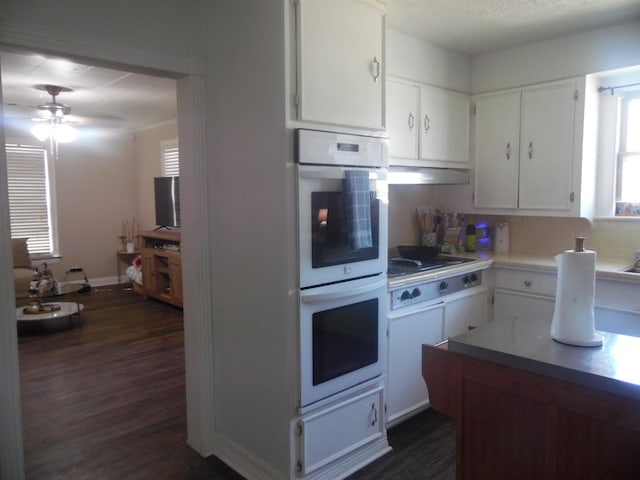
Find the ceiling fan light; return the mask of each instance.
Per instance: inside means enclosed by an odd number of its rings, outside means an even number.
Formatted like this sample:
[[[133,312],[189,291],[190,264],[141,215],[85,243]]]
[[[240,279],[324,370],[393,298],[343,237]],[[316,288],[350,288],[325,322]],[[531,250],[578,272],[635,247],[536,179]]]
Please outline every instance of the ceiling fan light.
[[[59,124],[54,126],[53,130],[54,138],[57,143],[67,143],[72,142],[76,140],[78,136],[77,130],[68,125],[64,124]]]
[[[51,132],[50,126],[45,123],[41,123],[33,126],[30,131],[39,141],[45,141],[49,136]]]

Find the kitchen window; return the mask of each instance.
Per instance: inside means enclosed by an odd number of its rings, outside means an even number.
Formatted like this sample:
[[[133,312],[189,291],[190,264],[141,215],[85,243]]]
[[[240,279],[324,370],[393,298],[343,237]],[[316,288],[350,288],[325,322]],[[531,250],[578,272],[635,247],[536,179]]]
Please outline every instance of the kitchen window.
[[[7,144],[5,148],[6,152],[11,238],[28,238],[28,246],[30,254],[35,258],[53,256],[57,251],[57,243],[55,207],[55,196],[53,190],[53,169],[46,150],[37,146]]]
[[[638,179],[640,179],[640,93],[636,92],[624,95],[621,100],[619,145],[617,157],[616,180],[616,205],[615,212],[616,216],[640,216],[640,188],[638,188]]]

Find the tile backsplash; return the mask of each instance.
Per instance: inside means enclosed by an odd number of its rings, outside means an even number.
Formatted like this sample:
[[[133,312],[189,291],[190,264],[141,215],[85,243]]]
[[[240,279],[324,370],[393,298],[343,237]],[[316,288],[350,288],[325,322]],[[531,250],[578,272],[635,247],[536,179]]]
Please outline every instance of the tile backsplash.
[[[601,258],[633,261],[636,249],[640,249],[640,219],[621,218],[588,220],[579,218],[516,216],[496,216],[468,214],[464,219],[487,224],[493,231],[496,222],[510,222],[510,252],[517,253],[547,255],[551,256],[573,248],[577,236],[585,237],[585,245],[588,250],[595,250]],[[416,214],[417,207],[434,201],[433,187],[421,185],[389,185],[389,245],[419,244],[420,234]]]

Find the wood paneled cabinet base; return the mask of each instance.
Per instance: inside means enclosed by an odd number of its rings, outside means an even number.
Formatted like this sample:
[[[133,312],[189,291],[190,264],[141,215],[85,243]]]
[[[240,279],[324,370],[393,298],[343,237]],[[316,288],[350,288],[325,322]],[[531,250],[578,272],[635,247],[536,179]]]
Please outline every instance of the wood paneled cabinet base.
[[[437,411],[453,417],[456,423],[457,439],[457,479],[529,479],[533,480],[574,479],[636,479],[640,470],[640,404],[635,400],[553,378],[466,356],[428,345],[423,345],[423,376],[427,383],[432,407]]]
[[[181,238],[180,231],[152,231],[140,233],[142,243],[141,254],[142,260],[143,292],[145,296],[150,297],[181,307],[183,306],[181,260]]]

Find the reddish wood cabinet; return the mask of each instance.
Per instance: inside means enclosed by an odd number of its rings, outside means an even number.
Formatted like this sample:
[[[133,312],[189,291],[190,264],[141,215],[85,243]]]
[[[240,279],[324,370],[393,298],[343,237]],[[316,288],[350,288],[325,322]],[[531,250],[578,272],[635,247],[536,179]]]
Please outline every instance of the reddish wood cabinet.
[[[640,473],[640,404],[638,400],[542,375],[430,346],[423,345],[422,371],[430,393],[431,404],[434,409],[455,418],[457,431],[457,479],[529,479],[533,480],[576,479],[636,479]]]

